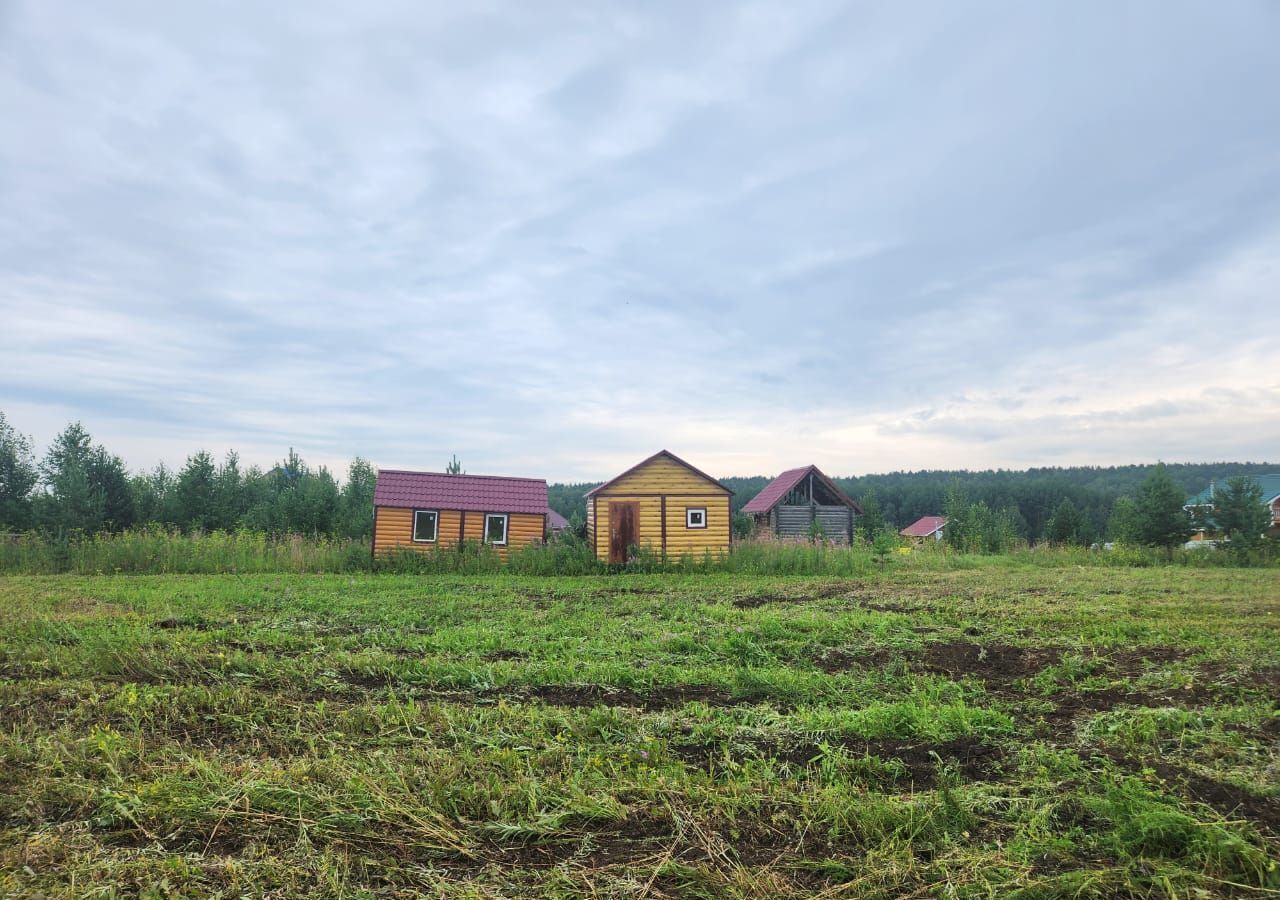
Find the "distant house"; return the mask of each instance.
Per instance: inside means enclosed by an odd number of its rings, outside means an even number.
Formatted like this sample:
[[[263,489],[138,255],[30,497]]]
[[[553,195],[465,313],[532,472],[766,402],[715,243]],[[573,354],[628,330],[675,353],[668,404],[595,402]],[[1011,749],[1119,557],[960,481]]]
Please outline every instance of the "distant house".
[[[662,450],[586,494],[587,531],[597,558],[612,563],[625,563],[637,547],[667,556],[696,555],[728,552],[731,541],[731,490],[668,451]]]
[[[944,531],[946,523],[946,518],[941,516],[924,516],[909,526],[900,530],[899,535],[910,538],[918,542],[923,542],[927,540],[941,541],[945,538]]]
[[[490,545],[505,557],[510,548],[523,546],[543,540],[546,531],[548,514],[546,481],[541,479],[436,473],[396,470],[378,470],[374,498],[374,556],[402,548],[425,552],[455,546],[465,540]]]
[[[547,528],[549,534],[554,534],[566,531],[569,527],[569,521],[563,516],[553,509],[548,508],[547,513]]]
[[[1212,517],[1215,506],[1215,496],[1220,487],[1212,479],[1209,486],[1196,495],[1187,499],[1184,508],[1204,526],[1191,535],[1190,542],[1219,540],[1222,536],[1216,529]],[[1280,531],[1280,474],[1240,476],[1258,485],[1262,495],[1262,501],[1268,508],[1271,514],[1271,532]]]
[[[856,517],[863,512],[860,506],[813,464],[783,472],[742,508],[743,512],[752,516],[758,528],[767,530],[782,537],[805,538],[820,529],[823,536],[835,542],[847,544],[852,542]]]

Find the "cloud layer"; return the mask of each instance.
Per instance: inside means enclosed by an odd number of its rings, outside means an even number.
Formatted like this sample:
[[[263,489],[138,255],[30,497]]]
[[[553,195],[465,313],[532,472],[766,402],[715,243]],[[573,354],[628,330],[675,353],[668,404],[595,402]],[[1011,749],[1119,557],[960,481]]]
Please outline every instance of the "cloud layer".
[[[1280,445],[1280,113],[1279,8],[1262,0],[1217,8],[1142,2],[1104,9],[1068,4],[504,4],[337,3],[297,9],[263,4],[89,5],[29,0],[0,8],[0,409],[42,443],[73,417],[137,467],[231,446],[266,464],[292,445],[313,461],[338,463],[359,452],[386,466],[438,468],[456,451],[471,471],[601,479],[663,445],[721,474],[765,473],[813,461],[834,472],[1277,456]]]

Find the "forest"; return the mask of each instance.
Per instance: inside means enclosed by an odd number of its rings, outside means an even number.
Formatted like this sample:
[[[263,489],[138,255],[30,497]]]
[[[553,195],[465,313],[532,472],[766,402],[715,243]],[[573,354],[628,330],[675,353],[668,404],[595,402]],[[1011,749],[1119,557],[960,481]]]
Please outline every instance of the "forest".
[[[42,454],[0,411],[0,533],[36,530],[51,534],[120,531],[143,525],[164,525],[188,532],[244,529],[276,534],[298,533],[358,539],[369,535],[376,468],[358,456],[340,476],[323,467],[312,467],[291,449],[270,469],[244,465],[234,451],[219,460],[203,449],[192,453],[178,470],[162,464],[149,471],[129,471],[122,459],[94,439],[79,422],[69,424]],[[949,470],[892,473],[833,479],[866,509],[865,532],[901,528],[924,514],[962,515],[975,508],[988,510],[1009,537],[1034,543],[1053,538],[1055,529],[1077,544],[1112,537],[1117,500],[1133,497],[1157,468],[1153,465],[979,471]],[[1172,463],[1161,467],[1184,496],[1196,493],[1212,479],[1277,471],[1280,463]],[[576,524],[583,520],[584,494],[599,482],[549,485],[549,505]],[[721,478],[734,493],[735,513],[769,482],[769,476]]]

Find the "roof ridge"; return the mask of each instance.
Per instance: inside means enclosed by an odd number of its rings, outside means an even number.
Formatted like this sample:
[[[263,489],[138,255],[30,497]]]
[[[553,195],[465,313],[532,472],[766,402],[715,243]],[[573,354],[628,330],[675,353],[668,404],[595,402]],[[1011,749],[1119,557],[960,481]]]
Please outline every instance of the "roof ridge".
[[[460,477],[486,479],[527,481],[538,483],[546,483],[546,479],[526,476],[489,475],[463,473],[453,473],[418,470],[394,469],[388,469],[378,468],[377,473],[436,476],[445,477]]]

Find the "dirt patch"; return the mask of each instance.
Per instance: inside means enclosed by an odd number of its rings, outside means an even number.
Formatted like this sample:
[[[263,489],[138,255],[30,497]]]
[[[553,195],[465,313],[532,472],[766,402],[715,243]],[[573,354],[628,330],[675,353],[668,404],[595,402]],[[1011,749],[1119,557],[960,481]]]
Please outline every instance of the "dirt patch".
[[[738,598],[733,601],[733,606],[740,609],[752,609],[775,603],[794,603],[811,601],[818,598],[811,596],[796,596],[777,594],[764,594]]]
[[[1033,676],[1046,667],[1058,663],[1062,652],[1055,648],[1024,648],[1001,644],[980,644],[960,641],[930,643],[925,646],[921,655],[924,668],[928,671],[953,677],[971,676],[995,686],[1005,687],[1020,679]]]
[[[1117,673],[1129,677],[1135,677],[1153,666],[1161,666],[1183,661],[1194,655],[1191,651],[1165,646],[1156,646],[1117,651],[1106,654],[1105,659],[1109,667]]]
[[[159,630],[182,630],[205,631],[215,628],[223,627],[226,623],[210,622],[201,618],[191,617],[169,617],[152,623],[152,627]]]
[[[374,672],[344,669],[339,672],[340,678],[345,684],[362,689],[381,689],[395,683],[397,679],[394,674],[383,672]]]
[[[487,661],[493,662],[504,661],[520,661],[528,658],[528,652],[512,649],[499,649],[486,654],[482,658]]]
[[[878,648],[866,651],[852,651],[840,648],[825,648],[812,657],[818,667],[828,674],[837,674],[857,668],[882,668],[888,665],[894,658],[892,651],[886,648]]]
[[[846,744],[846,748],[855,751],[862,749],[865,755],[885,760],[895,760],[906,768],[906,776],[895,779],[897,783],[909,782],[916,788],[928,789],[934,786],[943,767],[951,768],[966,781],[989,781],[998,771],[1005,755],[1003,748],[988,744],[973,736],[963,736],[937,744],[925,743],[910,743],[894,740],[883,740],[868,742],[862,745]]]
[[[1103,756],[1132,773],[1151,769],[1161,780],[1179,785],[1190,798],[1213,808],[1228,818],[1246,818],[1263,826],[1272,833],[1280,834],[1280,799],[1257,796],[1234,785],[1195,773],[1173,764],[1153,759],[1134,759],[1114,750],[1102,750]]]

